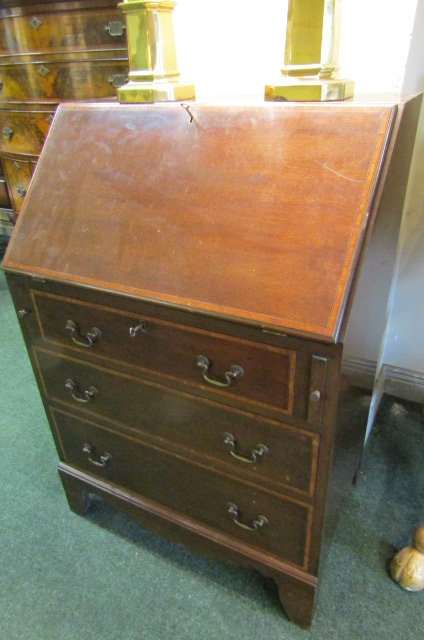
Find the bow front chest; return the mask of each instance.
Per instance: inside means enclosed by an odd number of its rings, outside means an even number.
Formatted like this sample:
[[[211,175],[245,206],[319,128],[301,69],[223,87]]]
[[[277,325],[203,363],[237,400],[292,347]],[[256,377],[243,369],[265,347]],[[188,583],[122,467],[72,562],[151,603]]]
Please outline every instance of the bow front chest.
[[[343,499],[357,469],[367,417],[360,393],[342,373],[343,341],[364,250],[376,214],[388,164],[395,151],[403,108],[395,105],[308,105],[272,104],[249,106],[163,104],[150,106],[60,105],[45,145],[3,264],[60,459],[59,471],[71,509],[83,514],[94,493],[156,533],[205,553],[254,568],[275,580],[286,614],[299,625],[310,626],[320,564]]]

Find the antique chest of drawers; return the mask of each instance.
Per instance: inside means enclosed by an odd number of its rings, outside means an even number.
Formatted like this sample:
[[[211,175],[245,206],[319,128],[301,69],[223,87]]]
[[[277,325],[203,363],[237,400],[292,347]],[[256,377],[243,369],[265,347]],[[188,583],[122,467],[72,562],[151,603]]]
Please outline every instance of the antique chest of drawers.
[[[128,70],[128,56],[126,44],[125,21],[118,8],[116,0],[79,0],[68,2],[58,0],[39,2],[28,0],[5,0],[0,9],[0,152],[15,218],[19,214],[26,191],[56,108],[59,102],[97,99],[110,100],[115,98],[116,88],[126,81]]]
[[[276,581],[285,613],[300,626],[310,626],[319,571],[339,511],[359,464],[367,411],[360,394],[342,374],[343,340],[364,251],[372,227],[390,161],[409,162],[419,103],[412,101],[403,105],[381,104],[228,106],[224,105],[61,105],[57,111],[3,264],[60,459],[59,471],[71,509],[83,514],[93,493],[98,495],[155,532],[214,556],[255,568]],[[401,199],[407,179],[398,187]]]

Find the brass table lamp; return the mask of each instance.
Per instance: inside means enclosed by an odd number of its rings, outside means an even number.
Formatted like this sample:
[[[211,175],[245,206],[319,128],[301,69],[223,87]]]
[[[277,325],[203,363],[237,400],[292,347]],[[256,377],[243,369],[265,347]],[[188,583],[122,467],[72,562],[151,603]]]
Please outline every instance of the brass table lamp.
[[[337,77],[338,64],[341,0],[289,0],[284,63],[282,70],[283,77],[274,84],[265,85],[265,101],[318,101],[343,100],[353,96],[354,81]]]
[[[122,103],[147,103],[159,101],[177,101],[195,99],[194,85],[179,82],[172,19],[172,12],[176,3],[169,1],[155,1],[125,0],[118,5],[126,17],[128,49],[130,71],[128,76],[129,82],[117,89],[118,100]]]

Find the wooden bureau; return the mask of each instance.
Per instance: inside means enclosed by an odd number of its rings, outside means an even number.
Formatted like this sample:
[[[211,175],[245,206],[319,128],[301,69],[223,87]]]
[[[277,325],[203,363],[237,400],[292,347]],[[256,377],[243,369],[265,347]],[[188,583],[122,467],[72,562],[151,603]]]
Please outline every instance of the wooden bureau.
[[[204,553],[255,568],[276,581],[286,615],[305,628],[311,624],[319,572],[339,512],[358,468],[367,416],[363,395],[342,373],[343,342],[359,272],[390,162],[409,164],[420,103],[419,98],[402,104],[262,105],[61,105],[57,112],[3,264],[60,459],[59,471],[71,509],[82,514],[90,504],[90,494],[97,494],[151,530]],[[402,200],[407,177],[397,185]]]
[[[128,70],[128,55],[126,46],[125,21],[117,7],[116,0],[77,0],[69,2],[57,0],[44,1],[24,0],[4,0],[0,9],[0,158],[3,164],[10,197],[15,217],[19,214],[27,188],[55,111],[59,102],[98,99],[110,100],[115,98],[116,88],[126,81]]]

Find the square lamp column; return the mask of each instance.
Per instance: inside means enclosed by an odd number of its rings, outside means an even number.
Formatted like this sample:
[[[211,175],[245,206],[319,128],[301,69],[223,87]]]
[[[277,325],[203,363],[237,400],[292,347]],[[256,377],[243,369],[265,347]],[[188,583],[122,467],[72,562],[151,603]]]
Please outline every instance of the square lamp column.
[[[276,83],[265,85],[265,101],[319,101],[342,100],[352,97],[354,92],[354,81],[338,77],[338,65],[341,0],[289,0],[284,61],[282,76]]]
[[[177,64],[172,19],[172,12],[175,6],[175,2],[165,1],[124,0],[118,6],[124,14],[126,19],[128,50],[130,71],[128,75],[129,82],[117,89],[118,100],[122,103],[149,103],[159,101],[173,101],[190,100],[195,98],[195,92],[194,85],[180,82]]]

